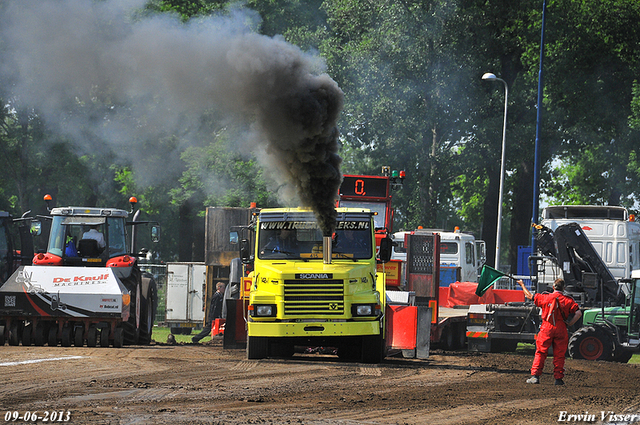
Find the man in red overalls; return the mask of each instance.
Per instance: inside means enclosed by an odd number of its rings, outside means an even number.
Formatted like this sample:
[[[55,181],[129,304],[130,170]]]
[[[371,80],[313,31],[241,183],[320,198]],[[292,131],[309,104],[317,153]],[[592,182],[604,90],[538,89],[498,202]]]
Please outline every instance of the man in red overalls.
[[[531,377],[525,382],[534,384],[538,384],[550,346],[553,346],[555,385],[563,385],[565,356],[568,346],[568,332],[567,327],[572,325],[578,321],[582,315],[578,305],[572,298],[564,295],[564,280],[558,277],[553,284],[554,293],[533,294],[527,290],[522,280],[516,281],[522,288],[526,297],[534,301],[534,304],[542,309],[542,323],[536,339],[536,350],[531,372]],[[570,320],[567,319],[573,314]]]

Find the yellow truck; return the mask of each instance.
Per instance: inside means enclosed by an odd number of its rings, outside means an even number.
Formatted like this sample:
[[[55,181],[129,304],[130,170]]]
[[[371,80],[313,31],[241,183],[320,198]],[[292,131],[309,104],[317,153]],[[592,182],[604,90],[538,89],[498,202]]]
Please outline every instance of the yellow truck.
[[[384,274],[376,271],[376,261],[388,262],[391,254],[391,240],[385,237],[381,243],[377,259],[373,214],[370,210],[358,208],[338,208],[334,233],[324,236],[311,209],[283,208],[279,209],[263,209],[255,216],[250,229],[256,233],[242,242],[241,249],[243,261],[251,271],[247,275],[250,282],[247,316],[247,358],[252,359],[293,356],[296,347],[334,347],[340,358],[376,364],[382,360],[385,350],[384,333],[385,289]]]

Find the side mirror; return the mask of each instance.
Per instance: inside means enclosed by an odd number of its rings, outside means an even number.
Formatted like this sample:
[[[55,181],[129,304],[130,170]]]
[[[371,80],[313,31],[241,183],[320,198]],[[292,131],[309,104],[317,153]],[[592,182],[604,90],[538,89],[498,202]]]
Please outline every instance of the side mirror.
[[[40,221],[34,220],[35,221],[31,221],[30,231],[31,235],[35,236],[39,236],[41,234],[42,228],[42,224]]]
[[[384,263],[390,261],[392,253],[393,242],[392,242],[391,238],[387,237],[381,239],[380,243],[379,256],[381,262]]]
[[[151,227],[151,239],[153,243],[156,243],[160,241],[161,229],[159,225],[155,225]]]
[[[235,245],[238,244],[239,240],[239,236],[237,231],[231,231],[229,241],[231,245]]]
[[[244,264],[250,261],[251,253],[250,244],[248,240],[247,239],[243,239],[240,243],[240,256]]]

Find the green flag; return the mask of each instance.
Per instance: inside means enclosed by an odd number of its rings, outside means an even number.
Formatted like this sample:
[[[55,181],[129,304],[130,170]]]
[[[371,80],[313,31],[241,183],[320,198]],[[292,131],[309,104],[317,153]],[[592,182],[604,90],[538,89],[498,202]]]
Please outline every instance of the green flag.
[[[509,276],[485,264],[482,269],[477,288],[475,292],[477,296],[482,296],[489,288],[492,285],[502,276]]]

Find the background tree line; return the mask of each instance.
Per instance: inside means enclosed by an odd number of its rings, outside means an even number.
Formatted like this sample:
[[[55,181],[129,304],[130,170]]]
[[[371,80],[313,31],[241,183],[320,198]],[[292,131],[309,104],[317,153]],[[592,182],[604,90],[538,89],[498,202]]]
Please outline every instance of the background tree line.
[[[326,62],[326,71],[345,92],[345,105],[339,125],[343,173],[379,174],[383,164],[408,172],[403,189],[395,193],[396,229],[412,229],[418,226],[449,229],[457,226],[487,241],[489,264],[494,262],[504,98],[503,85],[480,80],[484,72],[492,72],[507,82],[509,89],[507,136],[507,173],[503,209],[502,264],[516,265],[517,246],[529,245],[533,192],[533,164],[542,7],[542,1],[476,0],[310,0],[248,0],[245,6],[259,13],[261,20],[254,30],[268,36],[280,35],[303,50],[315,52]],[[145,214],[163,225],[163,240],[158,253],[162,260],[203,260],[203,214],[206,206],[275,206],[280,203],[268,176],[253,156],[230,148],[239,130],[212,113],[184,126],[197,127],[199,138],[186,143],[186,130],[150,139],[138,134],[126,142],[144,152],[141,161],[127,163],[101,147],[100,140],[90,140],[93,149],[83,149],[56,130],[62,124],[43,121],[37,105],[25,104],[13,91],[13,81],[6,75],[0,83],[0,152],[6,164],[0,178],[0,208],[19,215],[28,210],[44,214],[43,194],[50,192],[56,205],[94,205],[127,208],[128,196],[136,195]],[[547,0],[545,74],[541,137],[541,200],[553,203],[624,205],[637,213],[640,182],[637,148],[640,130],[640,4],[636,0]],[[137,20],[156,14],[178,14],[184,25],[212,14],[228,14],[238,3],[212,0],[151,0],[139,13]],[[71,123],[74,111],[92,114],[124,107],[108,102],[108,96],[97,96],[101,102],[72,105],[64,117]],[[154,181],[144,177],[159,168],[165,176]],[[0,36],[0,53],[10,47]],[[13,0],[0,0],[0,13]]]

